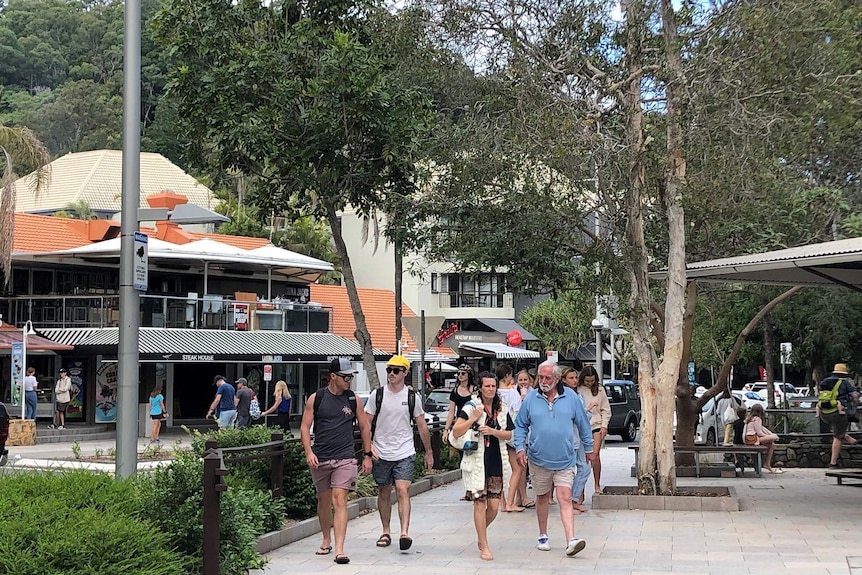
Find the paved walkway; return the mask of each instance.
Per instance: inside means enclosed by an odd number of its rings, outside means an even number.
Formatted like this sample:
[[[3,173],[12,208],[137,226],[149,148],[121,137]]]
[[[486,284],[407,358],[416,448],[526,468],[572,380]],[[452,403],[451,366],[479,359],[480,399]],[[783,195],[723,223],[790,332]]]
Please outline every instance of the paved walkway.
[[[738,479],[680,478],[679,485],[727,485],[735,488],[743,503],[743,512],[613,511],[592,510],[576,517],[577,535],[587,541],[587,548],[573,559],[564,556],[564,541],[556,507],[551,508],[550,532],[552,551],[544,552],[534,549],[537,532],[535,511],[501,514],[488,531],[495,562],[483,562],[478,557],[470,503],[458,501],[464,490],[459,482],[413,497],[411,534],[415,542],[410,552],[399,552],[396,540],[390,548],[380,549],[374,546],[380,530],[376,512],[350,521],[346,551],[352,560],[349,565],[334,565],[332,555],[320,557],[313,555],[320,542],[319,534],[270,552],[268,567],[254,574],[293,575],[306,573],[444,575],[500,575],[598,573],[605,575],[673,574],[704,575],[752,574],[763,575],[862,575],[862,549],[856,551],[862,518],[859,509],[862,490],[825,478],[823,469],[798,469],[782,474]],[[624,443],[609,442],[603,453],[605,485],[635,485],[629,469],[634,457]],[[397,515],[393,508],[393,530],[398,530]],[[593,488],[589,481],[588,500]]]
[[[495,562],[485,562],[478,559],[470,503],[458,501],[464,490],[460,481],[414,497],[411,532],[415,542],[410,552],[401,553],[396,545],[380,550],[374,544],[380,532],[376,512],[353,520],[349,523],[346,551],[351,557],[350,565],[335,565],[331,556],[314,556],[321,539],[318,534],[269,553],[269,566],[255,575],[293,575],[307,573],[435,575],[502,575],[596,573],[607,575],[672,574],[703,575],[753,574],[760,575],[862,575],[862,545],[856,537],[862,526],[862,490],[825,478],[823,469],[793,469],[782,475],[751,476],[741,479],[681,478],[678,485],[728,485],[742,498],[743,512],[619,511],[592,510],[575,518],[577,535],[587,541],[587,548],[574,558],[567,558],[556,506],[551,508],[550,533],[552,550],[544,553],[535,549],[536,528],[535,511],[501,514],[488,531]],[[634,485],[629,472],[633,457],[626,443],[610,440],[603,452],[604,485]],[[69,442],[23,447],[10,447],[10,458],[72,458]],[[80,441],[83,454],[115,447],[115,440]],[[163,434],[164,448],[171,448],[177,439],[187,446],[189,438],[181,431]],[[138,443],[140,452],[150,443],[142,438]],[[588,502],[592,492],[592,481],[588,485]]]

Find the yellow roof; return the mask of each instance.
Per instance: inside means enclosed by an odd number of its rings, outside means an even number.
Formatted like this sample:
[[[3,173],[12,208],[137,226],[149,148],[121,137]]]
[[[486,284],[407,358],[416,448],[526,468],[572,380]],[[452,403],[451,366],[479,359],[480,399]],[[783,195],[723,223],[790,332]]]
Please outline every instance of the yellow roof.
[[[118,150],[97,150],[88,152],[70,153],[51,162],[50,183],[36,198],[32,190],[34,173],[21,178],[16,183],[16,211],[26,213],[41,213],[57,211],[74,202],[85,201],[92,210],[119,212],[121,208],[122,152]],[[217,203],[212,192],[159,153],[141,152],[140,157],[140,207],[148,207],[146,199],[149,195],[168,190],[186,196],[190,204],[211,208]]]

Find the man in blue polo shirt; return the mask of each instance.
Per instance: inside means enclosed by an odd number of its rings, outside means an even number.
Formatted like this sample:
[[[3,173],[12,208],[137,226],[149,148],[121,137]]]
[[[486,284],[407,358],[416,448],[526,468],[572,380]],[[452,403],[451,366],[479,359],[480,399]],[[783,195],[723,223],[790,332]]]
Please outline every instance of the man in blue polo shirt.
[[[235,423],[237,413],[235,403],[235,390],[233,386],[225,381],[224,376],[218,375],[214,377],[214,385],[217,386],[217,393],[206,415],[207,419],[215,413],[218,420],[219,428],[226,428],[233,427]]]
[[[576,458],[573,436],[573,423],[577,426],[588,462],[592,463],[594,459],[592,435],[588,416],[581,401],[575,396],[575,391],[566,388],[559,380],[556,369],[556,362],[546,361],[539,365],[537,376],[538,389],[531,390],[523,402],[515,422],[514,444],[519,464],[526,466],[529,459],[533,488],[537,496],[537,516],[539,531],[537,550],[550,551],[548,531],[549,504],[552,490],[556,490],[562,522],[567,542],[566,555],[572,557],[585,548],[585,541],[574,537],[574,517],[571,502],[571,490],[575,474]],[[529,434],[529,445],[525,444]]]

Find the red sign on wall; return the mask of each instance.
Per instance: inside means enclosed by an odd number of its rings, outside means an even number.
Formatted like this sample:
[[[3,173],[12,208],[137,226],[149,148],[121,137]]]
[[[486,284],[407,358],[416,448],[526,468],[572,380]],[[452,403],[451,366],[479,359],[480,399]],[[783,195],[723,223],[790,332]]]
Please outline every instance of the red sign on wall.
[[[452,336],[458,332],[458,327],[457,323],[452,323],[448,326],[440,330],[437,335],[436,338],[438,346],[442,346],[446,339]]]

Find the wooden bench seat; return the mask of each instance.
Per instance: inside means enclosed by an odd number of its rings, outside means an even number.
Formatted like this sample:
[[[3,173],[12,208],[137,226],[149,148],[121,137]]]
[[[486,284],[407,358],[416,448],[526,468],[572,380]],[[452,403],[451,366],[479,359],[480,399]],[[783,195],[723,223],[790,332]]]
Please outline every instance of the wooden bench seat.
[[[836,470],[832,471],[826,471],[826,477],[833,477],[837,479],[837,484],[841,485],[843,480],[848,479],[853,479],[862,481],[862,470]],[[862,487],[862,483],[849,483],[846,485],[858,486]]]
[[[754,469],[758,477],[762,476],[762,462],[763,456],[767,451],[769,447],[762,445],[739,445],[735,444],[730,446],[720,446],[696,445],[685,447],[674,445],[674,449],[675,453],[690,453],[695,454],[695,469],[696,477],[700,477],[700,468],[698,455],[704,453],[714,453],[751,455],[754,463]],[[639,445],[633,445],[628,448],[635,451],[635,466],[637,469],[639,453]]]

